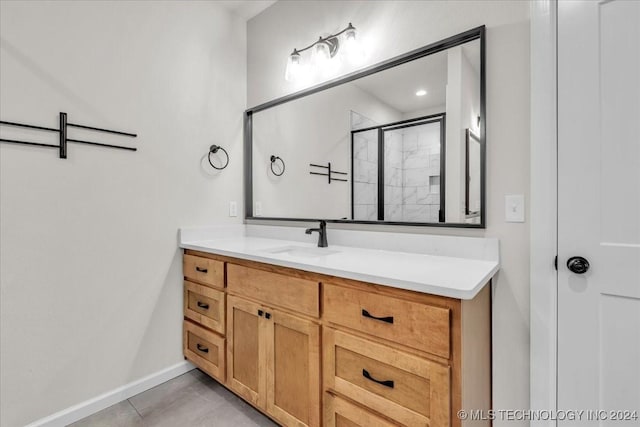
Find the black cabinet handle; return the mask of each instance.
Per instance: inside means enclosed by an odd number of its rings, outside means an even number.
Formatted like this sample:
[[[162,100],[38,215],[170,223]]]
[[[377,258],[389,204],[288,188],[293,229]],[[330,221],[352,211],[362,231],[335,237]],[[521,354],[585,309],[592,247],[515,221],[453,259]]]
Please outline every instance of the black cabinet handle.
[[[209,308],[209,304],[204,303],[200,301],[197,301],[197,306],[205,310],[208,310]]]
[[[264,311],[262,310],[258,310],[258,316],[262,317],[264,313]]]
[[[209,351],[210,350],[206,347],[205,347],[198,343],[196,346],[198,350],[204,353],[208,353]]]
[[[377,317],[370,314],[367,310],[363,309],[362,310],[362,316],[365,317],[381,321],[392,324],[394,323],[394,318],[393,316],[383,317]]]
[[[209,269],[203,268],[197,266],[195,267],[196,271],[204,273],[207,273]]]
[[[271,314],[267,312],[266,314],[265,312],[265,317],[266,319],[270,319],[271,318]]]
[[[371,376],[369,372],[365,369],[363,369],[362,372],[363,377],[364,377],[369,380],[379,384],[390,388],[394,388],[394,381],[392,380],[381,381],[376,379]]]

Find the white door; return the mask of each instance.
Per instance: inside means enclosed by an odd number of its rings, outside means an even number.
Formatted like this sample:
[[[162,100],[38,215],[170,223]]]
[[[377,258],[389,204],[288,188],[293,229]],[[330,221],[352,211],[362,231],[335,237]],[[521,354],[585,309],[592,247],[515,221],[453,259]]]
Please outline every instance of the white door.
[[[640,412],[640,0],[621,0],[605,1],[558,1],[558,330],[558,410],[624,410]],[[640,418],[624,422],[609,419],[604,422],[583,420],[577,421],[559,421],[558,425],[605,426],[640,425]],[[574,256],[584,257],[590,264],[588,271],[579,275],[582,265],[579,259],[573,265],[575,273],[568,268],[567,261]]]

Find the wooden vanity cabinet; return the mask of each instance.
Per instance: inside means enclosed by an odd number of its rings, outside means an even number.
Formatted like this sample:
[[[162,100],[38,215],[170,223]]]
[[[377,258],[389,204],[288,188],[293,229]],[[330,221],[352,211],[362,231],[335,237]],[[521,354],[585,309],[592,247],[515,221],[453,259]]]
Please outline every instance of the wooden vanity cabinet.
[[[462,421],[456,415],[459,409],[491,409],[491,354],[490,287],[486,286],[473,300],[461,300],[425,294],[254,262],[187,250],[185,254],[184,356],[245,400],[283,426],[310,427],[358,427],[422,426],[436,427],[489,426],[491,421]]]
[[[491,410],[491,319],[490,286],[485,286],[473,300],[462,300],[334,278],[323,284],[323,366],[325,410],[325,426],[352,422],[336,416],[326,404],[335,396],[357,406],[373,420],[385,420],[393,425],[412,427],[442,426],[460,427],[469,425],[480,426],[491,426],[490,420],[462,420],[456,415],[460,409]],[[351,411],[342,404],[342,411]]]
[[[246,296],[229,295],[227,299],[227,335],[228,339],[227,356],[227,380],[230,388],[283,425],[288,426],[320,426],[320,325],[318,321],[293,314],[263,303],[248,300]],[[268,272],[251,269],[228,263],[229,292],[258,296],[291,306],[293,299],[286,297],[278,298],[278,294],[258,292],[263,286],[268,288],[270,278],[278,283],[281,291],[301,297],[301,310],[313,313],[319,299],[319,283],[283,278]],[[242,287],[243,283],[256,277],[268,279],[264,281],[253,281],[251,287]],[[315,296],[309,292],[310,283],[315,287]],[[305,300],[305,295],[311,296]]]

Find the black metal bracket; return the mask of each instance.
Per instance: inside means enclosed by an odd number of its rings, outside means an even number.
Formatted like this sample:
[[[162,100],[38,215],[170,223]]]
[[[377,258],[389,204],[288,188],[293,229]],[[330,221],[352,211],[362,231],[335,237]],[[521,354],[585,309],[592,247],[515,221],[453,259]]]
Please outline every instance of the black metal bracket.
[[[332,170],[330,161],[327,166],[314,164],[310,164],[311,167],[314,167],[327,169],[327,173],[322,173],[310,171],[310,174],[314,175],[327,176],[328,178],[328,182],[330,185],[332,181],[338,181],[347,182],[347,179],[342,179],[334,178],[333,179],[332,174],[346,175],[349,175],[348,174],[344,172],[340,172]]]
[[[68,122],[66,113],[60,111],[59,116],[59,129],[6,121],[0,121],[0,125],[12,126],[44,131],[59,133],[59,145],[16,140],[0,138],[0,142],[52,148],[59,148],[59,156],[62,160],[67,158],[67,143],[76,143],[85,144],[110,148],[121,149],[133,151],[137,151],[137,148],[110,144],[68,138],[68,127],[73,127],[100,132],[120,135],[135,138],[136,134],[77,124]]]

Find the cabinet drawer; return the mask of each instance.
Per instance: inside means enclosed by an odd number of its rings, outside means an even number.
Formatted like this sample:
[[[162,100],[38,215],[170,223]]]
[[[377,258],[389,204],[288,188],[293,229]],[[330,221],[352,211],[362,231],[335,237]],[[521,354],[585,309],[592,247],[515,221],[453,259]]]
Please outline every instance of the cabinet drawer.
[[[325,388],[342,394],[363,405],[387,416],[406,426],[448,426],[450,417],[450,374],[448,366],[434,362],[330,328],[325,328],[323,336]]]
[[[183,349],[185,357],[201,369],[220,381],[224,383],[225,377],[225,339],[218,335],[188,321],[184,321],[183,326]]]
[[[409,301],[392,297],[324,283],[323,295],[324,319],[337,324],[341,325],[398,343],[448,359],[450,354],[450,312],[448,308],[437,307]]]
[[[233,264],[227,264],[227,286],[229,292],[258,300],[266,304],[277,306],[299,312],[314,317],[319,317],[319,283],[314,281],[289,276],[246,267]]]
[[[198,323],[223,335],[225,334],[225,296],[224,292],[190,282],[184,280],[184,315],[188,318]]]
[[[183,258],[183,271],[184,277],[194,280],[213,287],[224,288],[224,263],[216,260],[185,254]]]
[[[324,402],[324,411],[325,427],[395,427],[397,424],[392,423],[380,417],[365,409],[326,392]]]

